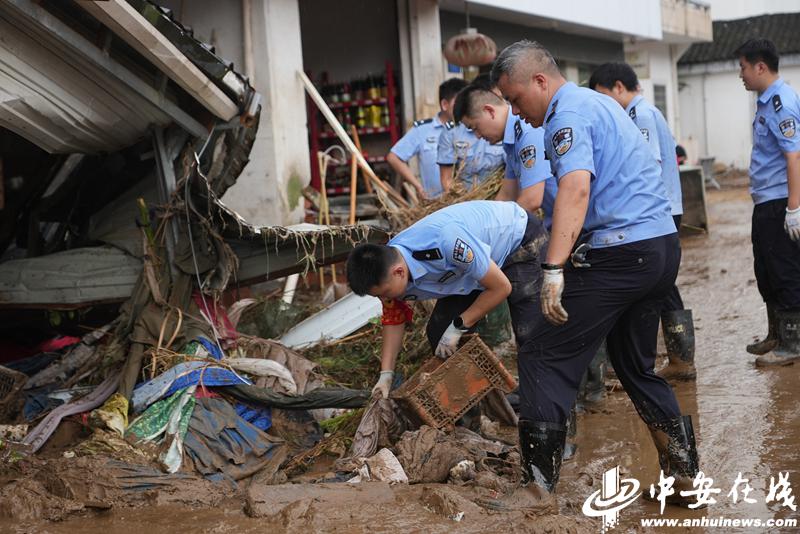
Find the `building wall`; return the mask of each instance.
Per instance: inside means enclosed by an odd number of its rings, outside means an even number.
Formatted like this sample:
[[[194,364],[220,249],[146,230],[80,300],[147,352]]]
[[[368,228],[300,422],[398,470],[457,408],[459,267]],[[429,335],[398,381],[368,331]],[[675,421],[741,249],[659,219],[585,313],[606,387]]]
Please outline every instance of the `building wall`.
[[[597,65],[609,61],[618,61],[623,59],[623,47],[622,42],[537,28],[475,16],[470,16],[471,25],[495,41],[499,50],[521,39],[536,40],[545,46],[560,62],[581,63]],[[465,18],[463,14],[441,10],[440,15],[442,39],[443,43],[453,36],[461,32],[465,25]]]
[[[687,150],[690,161],[695,162],[699,157],[714,156],[718,162],[744,170],[749,166],[752,138],[752,123],[755,111],[755,94],[745,90],[738,76],[738,69],[734,62],[726,62],[701,67],[708,72],[702,72],[700,66],[695,66],[691,71],[683,67],[679,74],[680,86],[679,97],[682,116],[682,134],[678,140]],[[781,68],[781,76],[797,91],[800,87],[800,58]]]
[[[795,12],[800,11],[800,0],[704,0],[711,5],[711,15],[713,20],[729,20],[749,17],[766,14],[776,13]]]
[[[486,7],[553,21],[551,25],[556,26],[558,20],[568,24],[600,29],[607,31],[653,39],[660,39],[662,34],[660,0],[607,0],[602,2],[595,0],[574,0],[567,2],[547,2],[540,0],[470,0],[470,6]]]

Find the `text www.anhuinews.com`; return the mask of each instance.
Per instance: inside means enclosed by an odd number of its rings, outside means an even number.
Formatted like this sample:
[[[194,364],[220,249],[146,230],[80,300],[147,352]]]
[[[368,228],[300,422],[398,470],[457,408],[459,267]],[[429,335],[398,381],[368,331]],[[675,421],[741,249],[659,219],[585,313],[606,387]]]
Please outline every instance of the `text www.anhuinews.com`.
[[[721,517],[715,518],[703,517],[701,518],[686,518],[682,519],[674,518],[645,518],[641,519],[641,526],[648,527],[709,527],[713,528],[718,527],[748,527],[763,528],[786,527],[797,527],[798,523],[798,519],[791,518],[781,519],[737,518],[727,518]]]

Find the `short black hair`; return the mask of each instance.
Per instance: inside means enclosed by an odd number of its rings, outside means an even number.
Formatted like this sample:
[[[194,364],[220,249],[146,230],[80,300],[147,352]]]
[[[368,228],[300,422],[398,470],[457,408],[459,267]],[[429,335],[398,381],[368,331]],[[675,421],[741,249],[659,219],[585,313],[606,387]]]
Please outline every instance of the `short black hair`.
[[[355,247],[348,257],[346,265],[346,271],[348,282],[353,292],[357,295],[362,296],[367,294],[369,290],[379,285],[385,280],[397,258],[398,251],[388,245],[362,244]]]
[[[776,46],[771,40],[763,38],[756,38],[747,41],[738,47],[734,53],[734,57],[738,59],[742,57],[749,63],[753,65],[759,62],[764,62],[771,72],[777,73],[779,69],[779,55]]]
[[[486,73],[476,76],[470,83],[470,85],[476,86],[488,91],[492,91],[496,88],[497,84],[492,82],[490,74]]]
[[[620,81],[628,91],[637,91],[639,84],[639,80],[634,70],[629,64],[621,62],[610,62],[601,65],[594,70],[589,80],[589,88],[595,90],[598,85],[608,89],[612,89],[617,81]]]
[[[486,102],[502,105],[505,101],[490,90],[474,84],[470,84],[458,93],[453,109],[453,114],[455,122],[461,122],[464,116],[468,117],[475,116],[479,106]]]
[[[467,86],[467,82],[460,78],[452,78],[443,82],[439,87],[439,101],[452,99],[460,91]]]

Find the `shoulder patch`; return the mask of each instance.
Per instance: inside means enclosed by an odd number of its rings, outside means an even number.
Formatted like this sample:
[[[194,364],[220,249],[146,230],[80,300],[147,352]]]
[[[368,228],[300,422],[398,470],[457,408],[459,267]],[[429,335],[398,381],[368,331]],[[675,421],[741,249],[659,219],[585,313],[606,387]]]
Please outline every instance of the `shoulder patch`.
[[[562,156],[568,152],[572,145],[573,139],[573,133],[572,128],[568,127],[559,130],[555,133],[552,139],[553,149],[558,156]]]
[[[649,130],[646,128],[641,128],[640,131],[644,137],[646,141],[650,142],[649,141],[650,139],[649,136]]]
[[[528,145],[521,149],[518,153],[521,162],[524,167],[530,169],[535,165],[536,159],[536,149],[535,145]]]
[[[448,121],[444,123],[444,125],[445,129],[450,130],[455,127],[455,123],[452,121]]]
[[[635,120],[637,116],[636,107],[637,106],[635,106],[630,109],[629,114],[630,118]]]
[[[427,118],[429,119],[425,119],[414,121],[413,126],[416,127],[433,122],[433,118]]]
[[[460,238],[457,238],[454,248],[453,253],[453,259],[456,261],[467,264],[471,263],[474,259],[474,254],[470,246],[464,241]]]
[[[427,261],[440,260],[444,258],[438,248],[416,251],[412,251],[412,257],[419,261]]]
[[[452,271],[447,271],[438,281],[438,283],[446,283],[447,281],[455,276],[455,273]]]
[[[777,94],[772,97],[772,101],[773,107],[775,112],[779,112],[783,107],[780,95]]]
[[[518,139],[521,137],[522,133],[522,127],[520,123],[520,120],[517,120],[514,125],[515,138]]]
[[[795,134],[796,130],[796,126],[795,121],[792,117],[784,120],[779,123],[779,128],[784,137],[789,138],[793,138]]]

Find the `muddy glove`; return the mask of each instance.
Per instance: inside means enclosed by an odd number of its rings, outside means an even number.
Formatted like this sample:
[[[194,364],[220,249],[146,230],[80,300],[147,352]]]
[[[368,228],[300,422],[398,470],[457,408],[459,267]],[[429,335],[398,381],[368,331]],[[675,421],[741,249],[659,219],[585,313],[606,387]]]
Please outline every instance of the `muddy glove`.
[[[551,323],[555,325],[562,325],[568,320],[568,314],[561,304],[561,300],[564,284],[563,269],[557,266],[548,264],[543,264],[543,280],[541,292],[541,301],[542,311],[546,319]]]
[[[375,385],[372,390],[371,396],[376,396],[379,392],[383,399],[388,398],[394,376],[394,371],[381,371],[380,374],[379,379]]]
[[[784,227],[789,236],[792,241],[800,241],[800,207],[790,210],[787,206]]]
[[[449,358],[457,350],[459,341],[463,334],[467,332],[468,329],[464,328],[463,321],[459,315],[448,327],[440,339],[435,351],[435,355],[443,360]]]

